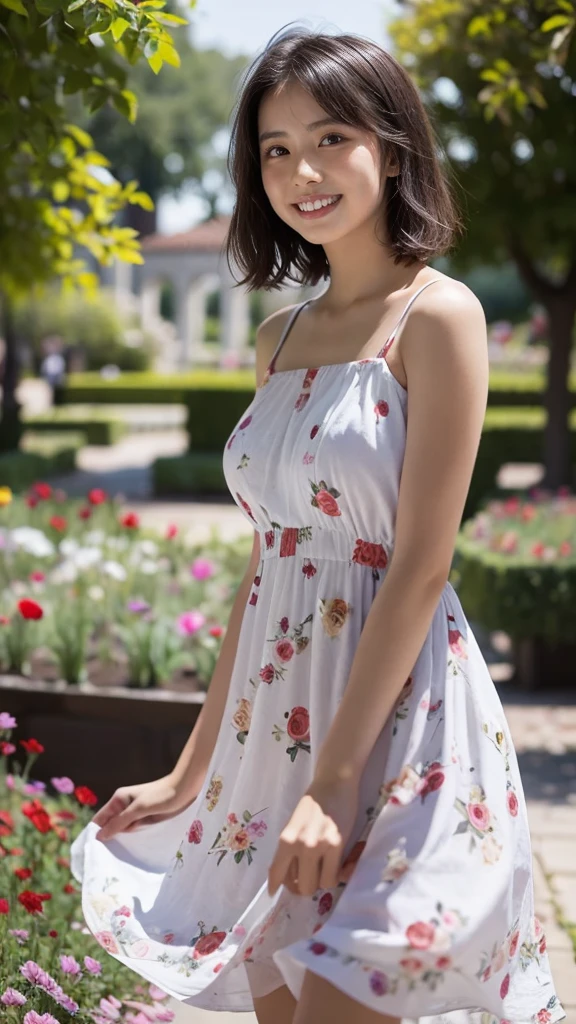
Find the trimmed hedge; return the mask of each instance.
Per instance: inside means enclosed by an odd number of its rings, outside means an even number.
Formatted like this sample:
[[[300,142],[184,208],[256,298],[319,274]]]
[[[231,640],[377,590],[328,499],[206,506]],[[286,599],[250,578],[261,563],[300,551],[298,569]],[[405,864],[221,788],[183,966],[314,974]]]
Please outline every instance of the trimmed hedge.
[[[214,495],[229,494],[222,467],[222,454],[204,453],[189,453],[180,456],[172,457],[162,457],[155,460],[152,467],[153,494],[157,497],[165,496]]]
[[[79,432],[73,433],[45,435],[40,436],[26,430],[21,442],[21,450],[0,455],[0,485],[10,487],[16,494],[26,490],[35,482],[58,474],[75,471],[77,453],[86,443],[86,436]]]
[[[46,432],[53,434],[55,431],[60,432],[84,433],[86,439],[85,443],[105,446],[114,444],[126,434],[127,426],[124,421],[99,410],[89,414],[79,414],[65,408],[57,408],[45,413],[27,417],[24,422],[24,427],[37,433]]]

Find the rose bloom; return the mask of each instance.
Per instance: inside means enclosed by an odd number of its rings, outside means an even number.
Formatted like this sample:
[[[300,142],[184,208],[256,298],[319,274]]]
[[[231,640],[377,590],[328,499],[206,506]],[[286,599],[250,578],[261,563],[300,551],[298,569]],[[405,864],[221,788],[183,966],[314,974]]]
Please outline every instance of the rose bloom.
[[[247,732],[250,727],[252,707],[250,701],[246,698],[241,698],[239,702],[239,706],[234,715],[232,720],[235,727],[238,731]]]
[[[216,931],[200,937],[197,941],[194,948],[193,958],[197,959],[201,956],[206,956],[217,950],[226,937],[226,931]]]
[[[246,830],[242,828],[230,837],[230,848],[238,851],[246,849],[250,846],[251,839]]]
[[[27,620],[38,620],[42,618],[44,613],[42,607],[36,602],[27,598],[23,598],[18,603],[18,609],[23,618]]]
[[[467,806],[467,812],[470,822],[480,831],[485,831],[490,827],[491,815],[486,803],[469,803]]]
[[[268,664],[261,669],[259,675],[260,679],[264,682],[270,684],[274,680],[275,674],[274,667],[272,664]]]
[[[407,928],[406,935],[411,947],[419,949],[427,949],[431,947],[434,941],[435,935],[435,926],[427,922],[420,921],[414,923]]]
[[[88,493],[87,498],[89,503],[94,506],[102,504],[107,501],[107,493],[103,489],[97,488],[92,488]]]
[[[350,608],[347,602],[340,598],[335,598],[326,603],[324,614],[322,617],[322,624],[325,631],[329,636],[333,637],[338,635],[342,629],[346,621]]]
[[[509,958],[513,958],[516,952],[519,940],[519,935],[521,934],[517,930],[513,935],[510,940],[509,953]]]
[[[358,564],[374,568],[385,568],[388,562],[388,558],[386,552],[381,544],[370,542],[357,538],[356,545],[351,559]]]
[[[202,823],[200,819],[195,819],[192,823],[189,829],[188,836],[188,841],[191,843],[197,844],[201,843],[202,838],[203,834],[203,827]]]
[[[516,817],[518,813],[518,800],[516,795],[513,790],[508,790],[507,797],[507,803],[509,812],[511,816]]]
[[[333,517],[340,516],[342,515],[341,511],[335,498],[325,489],[320,489],[315,495],[315,499],[318,506],[323,513]]]
[[[310,739],[310,730],[309,713],[306,708],[298,706],[292,709],[290,716],[287,723],[287,732],[290,738],[296,741],[304,742]]]
[[[66,518],[58,515],[54,515],[49,519],[49,524],[52,528],[58,532],[64,532],[67,528],[67,522]]]
[[[132,512],[128,512],[120,518],[120,524],[128,529],[135,529],[139,527],[140,523],[139,517],[136,513]]]
[[[423,961],[414,957],[407,957],[400,960],[400,966],[408,973],[413,975],[421,973],[424,966]]]
[[[282,662],[286,662],[290,661],[294,654],[294,646],[291,640],[284,638],[275,643],[275,652],[277,656]]]

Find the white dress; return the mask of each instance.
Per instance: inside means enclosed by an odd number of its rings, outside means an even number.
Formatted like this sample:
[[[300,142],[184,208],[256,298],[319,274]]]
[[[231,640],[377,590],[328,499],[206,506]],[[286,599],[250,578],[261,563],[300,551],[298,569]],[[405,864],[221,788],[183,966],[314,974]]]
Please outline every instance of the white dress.
[[[321,975],[358,1002],[388,1015],[441,1019],[448,1024],[550,1024],[566,1017],[554,991],[542,928],[534,914],[530,837],[519,769],[501,703],[453,587],[446,582],[421,651],[363,771],[357,819],[343,855],[357,864],[348,884],[307,897],[293,895],[282,886],[272,898],[267,893],[267,873],[282,830],[313,777],[316,757],[344,692],[361,631],[393,553],[398,492],[406,441],[407,395],[384,358],[418,291],[377,357],[301,370],[274,371],[275,358],[304,302],[293,309],[265,379],[225,446],[223,462],[227,483],[241,510],[260,532],[261,560],[244,613],[225,712],[204,785],[194,802],[173,819],[98,843],[97,826],[90,822],[72,845],[72,872],[81,885],[85,922],[105,951],[185,1003],[214,1010],[252,1010],[248,971],[257,996],[285,983],[298,998],[306,969]],[[394,642],[382,625],[382,643]]]

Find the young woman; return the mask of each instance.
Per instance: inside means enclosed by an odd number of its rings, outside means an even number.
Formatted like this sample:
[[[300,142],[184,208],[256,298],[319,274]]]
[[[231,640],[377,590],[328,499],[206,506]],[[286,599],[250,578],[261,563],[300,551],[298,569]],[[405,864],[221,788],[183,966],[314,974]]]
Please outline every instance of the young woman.
[[[388,53],[363,37],[292,32],[274,40],[251,68],[243,87],[233,129],[231,172],[238,193],[227,246],[250,288],[275,288],[287,281],[328,284],[319,296],[269,316],[258,331],[256,395],[224,447],[224,469],[231,492],[254,528],[254,547],[200,719],[172,773],[158,781],[119,789],[73,844],[73,871],[82,885],[86,924],[109,953],[186,1004],[218,1010],[255,1010],[260,1024],[366,1024],[410,1018],[489,1024],[551,1024],[566,1017],[554,991],[541,925],[535,917],[528,822],[518,766],[500,699],[448,576],[483,424],[488,382],[486,325],[480,303],[464,285],[429,267],[429,261],[453,246],[459,223],[426,114],[410,77]]]

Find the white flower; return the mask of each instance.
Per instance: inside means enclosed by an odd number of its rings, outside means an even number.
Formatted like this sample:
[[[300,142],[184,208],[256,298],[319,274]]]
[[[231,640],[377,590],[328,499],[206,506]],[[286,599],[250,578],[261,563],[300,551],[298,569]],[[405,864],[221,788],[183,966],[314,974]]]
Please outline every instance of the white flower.
[[[62,583],[74,582],[78,577],[78,570],[72,561],[66,561],[53,570],[50,576],[50,581],[57,584]]]
[[[50,556],[54,554],[56,549],[54,545],[45,535],[42,531],[32,527],[24,526],[13,529],[9,535],[11,539],[17,546],[30,554],[40,558]]]
[[[102,571],[117,581],[122,582],[126,580],[127,576],[127,571],[119,562],[111,561],[105,561],[102,565]]]
[[[103,554],[101,549],[97,547],[84,547],[78,549],[74,554],[72,560],[78,569],[87,569],[96,564],[101,560]]]
[[[60,543],[59,547],[62,554],[68,557],[69,556],[75,554],[79,547],[79,544],[77,540],[73,538],[64,538]]]
[[[124,550],[128,547],[129,543],[129,538],[121,536],[115,537],[112,536],[107,539],[107,546],[113,550],[119,551]]]
[[[157,543],[153,540],[149,539],[143,539],[138,542],[136,546],[140,551],[141,553],[150,557],[155,557],[158,553],[158,547]]]
[[[140,570],[143,574],[152,575],[157,573],[159,568],[158,563],[149,559],[144,559],[141,563],[139,567]]]
[[[93,545],[98,546],[102,544],[105,540],[106,536],[103,530],[99,529],[95,529],[88,532],[84,535],[84,539],[87,545]]]
[[[97,585],[93,585],[88,588],[87,593],[91,600],[96,601],[100,601],[104,598],[105,594],[104,590],[101,586]]]

